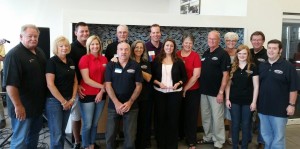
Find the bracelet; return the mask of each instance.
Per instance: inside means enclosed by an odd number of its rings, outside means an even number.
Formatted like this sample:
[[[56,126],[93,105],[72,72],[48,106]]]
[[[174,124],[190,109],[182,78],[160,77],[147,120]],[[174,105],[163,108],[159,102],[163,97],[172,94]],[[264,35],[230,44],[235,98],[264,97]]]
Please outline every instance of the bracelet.
[[[64,106],[67,102],[66,100],[65,102],[60,105]]]
[[[75,102],[75,98],[73,98],[69,101]]]

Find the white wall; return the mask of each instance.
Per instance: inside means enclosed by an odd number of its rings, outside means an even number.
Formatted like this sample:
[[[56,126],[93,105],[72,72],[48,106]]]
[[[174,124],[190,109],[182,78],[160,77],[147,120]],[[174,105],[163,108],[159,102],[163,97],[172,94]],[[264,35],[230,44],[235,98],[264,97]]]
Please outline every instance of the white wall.
[[[158,23],[164,26],[182,26],[205,27],[236,27],[245,28],[245,44],[250,45],[249,40],[251,33],[257,30],[263,31],[266,35],[267,41],[274,38],[281,39],[282,12],[300,12],[299,8],[300,4],[299,0],[248,0],[201,0],[201,15],[179,15],[179,0],[114,0],[110,1],[104,0],[18,0],[0,0],[0,12],[2,19],[0,26],[0,38],[6,38],[12,41],[11,44],[5,44],[8,50],[19,42],[19,38],[20,26],[27,23],[32,23],[42,27],[50,27],[51,43],[58,35],[64,35],[70,38],[72,34],[71,27],[71,23],[80,21],[84,21],[88,23],[107,24],[123,24],[150,25],[154,23]]]

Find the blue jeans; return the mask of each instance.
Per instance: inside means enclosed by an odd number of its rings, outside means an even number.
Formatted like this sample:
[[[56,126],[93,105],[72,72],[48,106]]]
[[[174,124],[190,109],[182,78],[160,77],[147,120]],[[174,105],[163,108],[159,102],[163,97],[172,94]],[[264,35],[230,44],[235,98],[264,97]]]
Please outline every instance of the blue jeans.
[[[13,134],[11,138],[11,142],[10,147],[12,149],[37,149],[38,141],[39,137],[39,133],[42,128],[42,115],[34,117],[24,119],[26,120],[20,121],[14,117],[11,117],[11,127],[12,125]]]
[[[286,140],[285,142],[286,130],[287,118],[271,116],[269,115],[265,115],[260,113],[258,114],[260,119],[261,132],[263,139],[265,143],[265,149],[285,149],[286,147]]]
[[[264,143],[264,141],[261,135],[260,128],[260,124],[259,120],[258,123],[256,123],[251,120],[254,125],[256,126],[252,126],[251,124],[250,128],[249,139],[250,143],[252,140],[252,136],[253,138],[252,133],[252,132],[254,128],[252,127],[257,127],[258,134],[257,139],[257,143],[265,144]],[[258,119],[260,118],[257,116],[257,112],[252,112],[252,114],[251,118],[252,120],[252,117],[256,117]]]
[[[55,98],[47,98],[45,108],[46,112],[46,116],[48,120],[48,125],[50,132],[50,148],[53,149],[63,149],[64,147],[64,141],[66,136],[65,131],[70,114],[70,110],[63,110],[63,107],[59,101]]]
[[[85,148],[89,146],[94,144],[96,140],[97,130],[98,122],[103,110],[105,104],[105,100],[102,100],[102,101],[98,103],[92,102],[85,103],[79,102],[79,105],[82,118],[82,146]]]
[[[246,149],[248,148],[248,144],[251,122],[251,116],[250,105],[246,105],[236,104],[232,103],[230,111],[231,115],[232,127],[232,135],[233,149],[238,149],[239,141],[239,131],[241,126],[242,132],[242,143],[241,147],[242,149]]]
[[[115,141],[119,124],[120,119],[122,118],[123,120],[123,125],[124,139],[125,139],[123,148],[130,149],[135,149],[135,140],[137,125],[138,109],[132,109],[130,110],[122,116],[122,115],[117,114],[115,109],[112,109],[108,108],[108,112],[106,130],[106,137],[105,135],[106,141],[106,149],[116,149]]]

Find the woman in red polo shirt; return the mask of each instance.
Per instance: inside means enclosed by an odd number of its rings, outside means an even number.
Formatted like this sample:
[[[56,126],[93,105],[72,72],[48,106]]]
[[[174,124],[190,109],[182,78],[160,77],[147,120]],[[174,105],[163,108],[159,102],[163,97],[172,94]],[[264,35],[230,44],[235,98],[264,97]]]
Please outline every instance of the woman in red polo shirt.
[[[82,131],[82,147],[89,149],[93,149],[96,138],[97,128],[98,121],[103,110],[105,104],[104,85],[104,75],[106,67],[107,61],[105,57],[101,55],[102,49],[100,38],[94,35],[87,39],[86,47],[87,49],[87,54],[82,57],[79,62],[79,68],[83,79],[81,80],[80,84],[84,89],[83,93],[86,95],[81,99],[79,104],[83,122]]]
[[[200,85],[198,79],[200,77],[201,65],[200,56],[194,51],[193,50],[194,38],[192,34],[188,33],[187,33],[183,35],[182,42],[183,40],[182,46],[182,50],[181,50],[177,52],[177,56],[183,60],[187,74],[188,80],[186,84],[184,84],[183,92],[183,96],[184,98],[181,107],[181,117],[183,124],[184,132],[189,149],[194,149],[196,148],[197,138],[197,122],[200,103],[200,94],[199,87]]]

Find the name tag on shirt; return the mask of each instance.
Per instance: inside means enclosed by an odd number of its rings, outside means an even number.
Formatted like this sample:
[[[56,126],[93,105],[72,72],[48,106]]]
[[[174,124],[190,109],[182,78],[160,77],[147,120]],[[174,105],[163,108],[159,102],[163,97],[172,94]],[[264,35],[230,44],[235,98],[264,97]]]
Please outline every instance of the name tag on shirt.
[[[119,68],[115,68],[115,71],[113,72],[118,73],[122,73],[122,69]]]
[[[149,59],[150,63],[151,62],[154,60],[155,56],[155,52],[153,51],[148,51]]]

